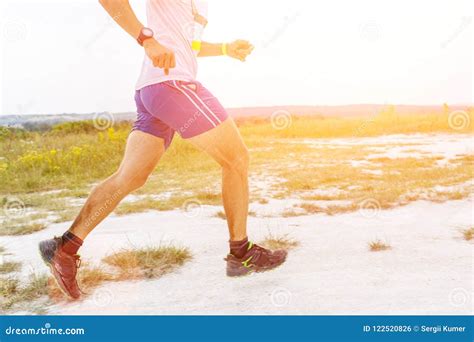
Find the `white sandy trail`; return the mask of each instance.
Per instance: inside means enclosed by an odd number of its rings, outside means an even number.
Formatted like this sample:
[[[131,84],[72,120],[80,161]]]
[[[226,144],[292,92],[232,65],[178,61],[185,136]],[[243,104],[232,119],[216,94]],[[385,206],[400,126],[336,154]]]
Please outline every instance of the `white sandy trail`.
[[[463,240],[461,230],[473,225],[473,199],[438,204],[420,201],[400,208],[363,215],[359,212],[333,216],[315,215],[286,218],[249,218],[251,238],[257,242],[269,233],[288,234],[300,242],[300,246],[291,252],[287,263],[275,271],[236,279],[226,278],[223,258],[227,251],[227,233],[225,221],[212,216],[221,208],[205,206],[197,217],[188,217],[181,211],[151,212],[121,217],[110,217],[90,235],[81,251],[84,260],[92,262],[123,247],[137,247],[169,242],[189,247],[195,257],[176,272],[155,280],[106,283],[85,299],[74,303],[60,303],[49,308],[51,314],[294,314],[473,314],[473,243]],[[16,254],[14,258],[23,262],[23,272],[47,272],[37,253],[37,242],[54,234],[61,234],[68,226],[67,222],[54,225],[43,231],[23,237],[2,237],[2,245]],[[368,252],[368,243],[376,239],[384,240],[392,246],[391,250],[380,252]]]

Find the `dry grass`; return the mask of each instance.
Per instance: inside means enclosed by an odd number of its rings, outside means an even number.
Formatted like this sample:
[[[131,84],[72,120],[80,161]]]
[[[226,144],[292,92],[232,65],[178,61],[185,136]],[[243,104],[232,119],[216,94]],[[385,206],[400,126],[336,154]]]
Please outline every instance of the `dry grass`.
[[[127,215],[127,214],[144,212],[152,210],[156,210],[160,211],[165,210],[171,210],[176,208],[179,206],[178,203],[173,203],[170,201],[162,201],[158,200],[148,197],[144,198],[134,202],[123,202],[115,209],[114,213],[118,215]]]
[[[465,240],[470,241],[474,239],[474,227],[473,227],[463,230],[463,236]]]
[[[143,278],[156,278],[172,271],[186,262],[191,259],[191,255],[188,249],[171,246],[161,246],[157,247],[150,247],[136,250],[126,249],[108,256],[102,260],[109,265],[114,267],[118,270],[118,274],[115,279],[119,280]]]
[[[5,274],[15,272],[20,270],[21,268],[21,263],[17,262],[2,262],[4,263],[0,263],[0,274]]]
[[[226,215],[224,211],[219,211],[214,214],[215,217],[225,220],[227,219]],[[254,211],[250,210],[248,212],[248,216],[252,217],[256,217],[257,215],[258,214]]]
[[[25,285],[21,286],[19,281],[16,277],[0,278],[0,293],[2,298],[0,301],[0,308],[5,311],[13,308],[17,309],[31,309],[35,311],[38,309],[33,306],[37,300],[43,297],[50,303],[69,299],[61,290],[54,279],[49,274],[32,274],[29,280]],[[99,267],[90,267],[86,266],[79,269],[77,279],[81,290],[86,293],[103,283],[105,281],[113,280],[113,276]]]
[[[35,223],[16,225],[15,224],[10,222],[11,223],[5,224],[0,224],[0,236],[26,235],[29,234],[39,231],[45,228],[45,224],[39,223]]]
[[[80,288],[86,295],[103,283],[109,281],[116,281],[141,278],[156,278],[172,271],[190,259],[191,255],[187,248],[181,248],[170,246],[161,246],[156,248],[149,248],[134,250],[125,250],[106,257],[104,261],[118,271],[117,273],[106,272],[102,266],[90,266],[84,263],[78,272],[77,279]],[[13,308],[17,310],[26,309],[44,313],[44,304],[42,309],[33,306],[42,296],[47,300],[45,305],[69,299],[61,290],[52,276],[45,274],[40,275],[32,274],[28,282],[23,287],[17,277],[0,277],[0,309],[5,312]],[[13,269],[18,266],[8,266]]]
[[[277,236],[273,235],[270,233],[269,235],[265,237],[265,239],[260,242],[261,245],[272,250],[279,250],[277,249],[289,250],[295,248],[299,246],[299,242],[290,237],[289,238],[287,234],[281,236]]]
[[[369,243],[369,250],[373,252],[383,251],[388,250],[392,248],[391,246],[385,243],[380,240],[376,240]]]
[[[40,275],[32,274],[28,283],[24,286],[20,286],[19,280],[13,277],[5,278],[0,278],[0,292],[1,296],[0,303],[0,308],[4,311],[8,310],[15,306],[28,305],[43,296],[48,295],[47,276],[45,275]]]
[[[408,158],[388,158],[380,155],[370,159],[374,146],[333,146],[302,143],[302,139],[375,136],[384,134],[442,132],[458,133],[449,127],[447,113],[414,113],[410,115],[398,115],[395,107],[387,107],[373,117],[369,126],[366,117],[355,118],[293,117],[292,125],[283,130],[275,130],[269,119],[245,120],[239,123],[239,128],[251,152],[252,172],[283,178],[284,182],[275,182],[270,198],[285,198],[291,195],[297,195],[306,200],[337,200],[346,199],[353,204],[318,207],[317,203],[303,207],[303,212],[335,214],[355,210],[359,200],[368,197],[375,198],[383,209],[405,204],[418,199],[426,199],[439,202],[464,198],[472,189],[453,192],[429,192],[435,185],[446,186],[462,183],[471,178],[474,167],[472,156],[460,156],[445,166],[435,164],[440,157]],[[97,132],[91,123],[62,124],[50,131],[42,132],[11,132],[7,129],[0,137],[0,178],[0,198],[13,195],[21,199],[32,214],[19,219],[7,219],[0,223],[0,235],[25,235],[42,229],[49,223],[72,220],[80,209],[70,204],[71,198],[85,197],[90,192],[91,184],[103,179],[115,171],[120,162],[129,127],[120,124],[105,132]],[[150,210],[168,210],[180,208],[186,199],[193,198],[205,205],[220,205],[220,168],[214,161],[183,140],[176,138],[145,186],[136,192],[145,197],[136,202],[122,203],[115,212],[122,215]],[[311,194],[312,189],[337,188],[343,191],[325,195]],[[269,199],[261,199],[262,194],[255,190],[250,197],[264,205]],[[151,196],[171,190],[173,194],[168,198],[157,200]],[[354,167],[350,161],[370,161],[362,167]],[[58,193],[45,195],[40,192],[66,188]],[[286,212],[286,216],[299,215],[302,211]],[[472,108],[467,108],[467,113],[474,121]],[[472,133],[472,125],[460,133]],[[379,171],[381,175],[367,172]],[[91,169],[90,164],[98,165]]]
[[[216,217],[221,219],[226,220],[226,215],[224,211],[221,211],[217,212],[213,215]]]

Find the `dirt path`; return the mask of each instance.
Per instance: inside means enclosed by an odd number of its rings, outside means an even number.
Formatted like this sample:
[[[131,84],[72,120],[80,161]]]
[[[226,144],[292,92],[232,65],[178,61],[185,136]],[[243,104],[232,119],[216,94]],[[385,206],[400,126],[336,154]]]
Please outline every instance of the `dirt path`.
[[[250,218],[250,232],[255,241],[263,239],[271,229],[272,234],[287,234],[300,242],[300,246],[292,251],[286,264],[272,272],[236,279],[226,278],[223,258],[227,251],[227,235],[225,221],[212,216],[221,208],[206,206],[194,217],[181,211],[151,212],[123,217],[111,217],[89,237],[81,252],[83,259],[92,262],[123,247],[140,246],[170,242],[189,247],[194,255],[194,259],[176,272],[155,280],[106,283],[83,300],[75,303],[59,303],[48,309],[51,314],[468,314],[473,313],[473,243],[463,240],[461,229],[472,226],[473,198],[441,204],[418,202],[392,210],[376,212],[369,215],[358,212],[336,216],[316,215],[285,218]],[[63,231],[69,224],[61,223],[25,237],[2,237],[4,247],[15,253],[15,259],[23,261],[23,274],[47,271],[36,251],[37,241]],[[388,242],[393,248],[382,252],[368,252],[368,243],[377,239]]]

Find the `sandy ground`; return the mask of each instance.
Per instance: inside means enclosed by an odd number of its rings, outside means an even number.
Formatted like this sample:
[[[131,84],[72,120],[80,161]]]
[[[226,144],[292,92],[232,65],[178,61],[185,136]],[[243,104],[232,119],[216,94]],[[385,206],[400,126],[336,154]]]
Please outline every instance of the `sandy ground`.
[[[255,242],[263,239],[270,231],[275,235],[286,234],[300,242],[300,246],[292,250],[286,263],[275,271],[236,279],[226,277],[224,257],[227,252],[227,234],[225,221],[213,216],[221,207],[204,206],[189,212],[179,210],[164,212],[150,212],[122,217],[110,217],[90,235],[81,251],[82,258],[89,262],[97,262],[104,256],[125,247],[154,245],[168,242],[189,247],[195,257],[176,272],[155,280],[106,283],[81,301],[57,303],[48,309],[50,314],[230,314],[473,314],[473,244],[463,239],[461,230],[473,225],[473,197],[468,199],[440,204],[421,201],[390,210],[370,212],[356,212],[332,216],[322,214],[287,218],[277,217],[249,217],[250,235]],[[10,258],[23,262],[23,274],[48,271],[37,253],[37,242],[63,232],[70,223],[61,223],[25,237],[2,237],[2,244],[16,255]],[[379,238],[392,246],[391,250],[380,252],[369,252],[367,243]]]

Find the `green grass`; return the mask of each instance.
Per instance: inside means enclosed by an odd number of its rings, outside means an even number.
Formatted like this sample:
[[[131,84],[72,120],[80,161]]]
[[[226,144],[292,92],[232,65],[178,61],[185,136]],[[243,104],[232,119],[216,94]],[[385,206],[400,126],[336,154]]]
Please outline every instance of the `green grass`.
[[[0,162],[0,171],[2,178],[0,193],[7,193],[11,194],[67,188],[71,190],[79,189],[114,172],[119,164],[123,154],[125,142],[130,128],[129,124],[119,124],[105,132],[96,130],[90,122],[81,122],[76,124],[67,123],[61,124],[46,132],[28,132],[2,128],[6,133],[0,136],[0,155],[4,158]],[[293,117],[292,125],[283,130],[275,130],[269,119],[254,119],[240,120],[239,126],[245,140],[251,147],[265,146],[265,139],[286,138],[315,138],[372,136],[386,134],[436,132],[456,132],[449,127],[447,114],[443,115],[434,113],[429,114],[397,115],[393,110],[389,114],[382,112],[374,119],[372,124],[361,130],[368,118],[351,118]],[[218,170],[217,165],[208,158],[204,158],[195,148],[178,138],[174,141],[157,170],[160,174],[174,171],[178,169],[190,172],[199,171]],[[189,177],[189,183],[202,183],[194,177]],[[472,108],[466,111],[473,122],[474,118]],[[464,133],[472,133],[472,127],[467,127]],[[163,177],[159,182],[170,179]]]
[[[156,278],[172,271],[186,262],[191,259],[191,255],[188,249],[172,246],[160,246],[158,247],[151,247],[140,249],[126,249],[110,255],[102,259],[105,263],[116,268],[118,272],[116,279],[121,280],[143,278]]]

